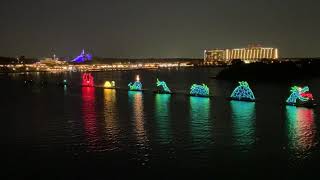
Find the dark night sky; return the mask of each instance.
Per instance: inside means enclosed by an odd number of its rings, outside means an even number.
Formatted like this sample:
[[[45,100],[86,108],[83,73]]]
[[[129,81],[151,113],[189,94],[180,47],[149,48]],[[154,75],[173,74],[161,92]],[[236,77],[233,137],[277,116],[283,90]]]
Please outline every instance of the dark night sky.
[[[125,1],[115,0],[0,0],[0,56],[13,56],[24,55],[30,57],[50,56],[53,52],[60,56],[74,56],[79,54],[83,47],[97,56],[108,57],[127,57],[131,58],[148,57],[202,57],[203,49],[220,48],[246,47],[249,43],[258,43],[262,45],[278,47],[282,56],[289,57],[299,57],[306,56],[311,57],[320,56],[320,0],[196,0],[192,1],[140,0],[131,0]]]

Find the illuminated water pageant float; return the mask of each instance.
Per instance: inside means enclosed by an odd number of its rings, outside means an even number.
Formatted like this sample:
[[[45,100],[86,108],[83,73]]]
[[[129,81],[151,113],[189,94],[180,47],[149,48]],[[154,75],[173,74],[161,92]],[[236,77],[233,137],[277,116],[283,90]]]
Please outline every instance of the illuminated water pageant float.
[[[115,85],[115,81],[105,81],[104,86],[102,86],[106,89],[115,89],[116,88]]]
[[[94,85],[94,79],[92,75],[90,74],[92,73],[84,73],[82,76],[82,86],[85,87],[93,87]]]
[[[165,81],[159,81],[159,80],[158,78],[156,83],[157,87],[157,90],[155,91],[154,92],[158,94],[173,94],[172,92],[167,85]]]
[[[190,93],[189,94],[190,96],[203,97],[210,97],[209,93],[209,89],[207,85],[203,84],[202,85],[194,84],[193,84],[190,89]]]
[[[252,91],[249,86],[249,84],[245,81],[240,81],[239,84],[240,85],[236,87],[230,96],[229,100],[245,101],[254,102],[256,100],[254,95]]]
[[[289,105],[293,106],[308,107],[312,107],[316,106],[316,104],[313,97],[312,93],[309,92],[309,88],[310,87],[306,86],[302,88],[297,86],[293,86],[290,91],[291,93],[287,100],[286,99],[286,104]]]
[[[136,76],[136,80],[133,84],[131,81],[128,85],[129,89],[129,91],[142,91],[142,83],[140,81],[139,75]]]

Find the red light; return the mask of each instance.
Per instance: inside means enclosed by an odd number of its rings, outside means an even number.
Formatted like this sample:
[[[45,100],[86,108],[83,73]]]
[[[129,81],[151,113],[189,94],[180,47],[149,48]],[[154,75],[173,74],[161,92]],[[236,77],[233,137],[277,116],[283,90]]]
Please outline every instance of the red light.
[[[82,76],[82,86],[84,86],[93,87],[94,85],[94,79],[92,75],[90,74],[92,73],[84,73]]]
[[[311,93],[305,92],[307,93],[301,93],[301,95],[302,97],[307,98],[311,100],[313,100],[313,95]]]

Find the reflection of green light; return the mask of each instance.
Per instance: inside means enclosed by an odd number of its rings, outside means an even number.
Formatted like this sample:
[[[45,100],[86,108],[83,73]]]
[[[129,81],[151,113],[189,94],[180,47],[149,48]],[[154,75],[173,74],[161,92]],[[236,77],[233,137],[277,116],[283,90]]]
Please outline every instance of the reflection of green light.
[[[293,106],[286,106],[287,121],[288,135],[289,143],[289,147],[291,148],[295,146],[294,144],[295,140],[294,142],[295,137],[297,137],[296,128],[297,130],[297,107]]]
[[[171,140],[171,134],[169,113],[169,109],[170,99],[171,95],[167,94],[156,94],[155,99],[155,117],[157,125],[158,132],[161,140],[160,142],[165,144],[170,142]]]
[[[190,104],[191,124],[191,130],[192,134],[193,142],[197,144],[197,146],[201,146],[205,143],[206,144],[210,143],[211,139],[210,134],[209,124],[208,124],[210,113],[210,99],[208,98],[190,97]]]
[[[255,104],[256,103],[252,102],[231,101],[230,102],[232,112],[232,116],[234,127],[234,135],[237,146],[238,145],[246,149],[250,148],[251,145],[255,142],[254,133],[255,108]]]

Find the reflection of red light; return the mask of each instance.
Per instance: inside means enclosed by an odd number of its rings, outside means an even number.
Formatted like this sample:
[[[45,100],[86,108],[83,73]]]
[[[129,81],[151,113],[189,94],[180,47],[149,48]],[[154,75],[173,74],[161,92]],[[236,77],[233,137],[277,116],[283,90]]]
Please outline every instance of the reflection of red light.
[[[297,139],[298,143],[302,149],[302,150],[306,150],[310,148],[314,145],[315,136],[314,121],[314,114],[313,110],[309,109],[300,108],[298,109],[297,110],[297,131],[296,129],[297,135]]]
[[[96,141],[98,138],[98,130],[96,122],[95,100],[95,90],[94,88],[86,87],[82,87],[82,109],[84,126],[85,134],[87,138],[88,142],[88,147],[89,145],[90,150],[96,150],[97,148],[98,143]]]
[[[82,86],[86,86],[93,87],[94,85],[94,79],[92,75],[90,74],[92,73],[84,73],[82,76]]]
[[[308,98],[309,100],[313,100],[313,95],[311,93],[305,92],[307,93],[301,93],[300,95],[305,98]]]

